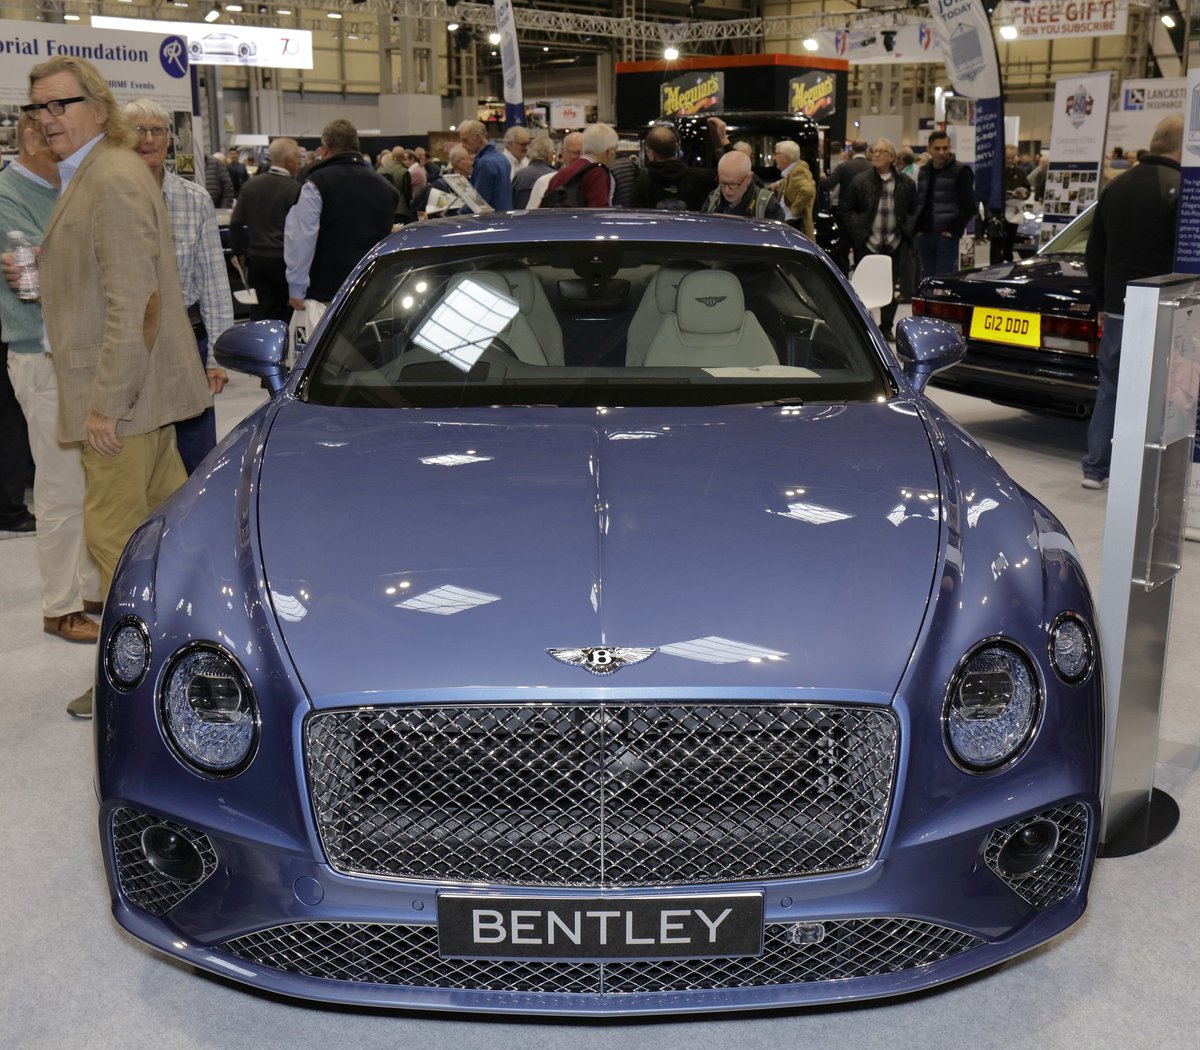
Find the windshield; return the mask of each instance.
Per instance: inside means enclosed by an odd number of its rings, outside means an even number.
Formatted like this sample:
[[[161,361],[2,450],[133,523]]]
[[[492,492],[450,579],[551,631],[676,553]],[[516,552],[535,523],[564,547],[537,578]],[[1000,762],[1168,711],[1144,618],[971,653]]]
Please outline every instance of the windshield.
[[[819,257],[803,252],[767,248],[582,242],[404,251],[377,258],[329,324],[302,378],[299,395],[312,403],[363,406],[440,407],[463,405],[675,405],[872,400],[894,393],[891,380],[848,297]]]
[[[1093,218],[1094,204],[1084,212],[1075,218],[1038,250],[1038,255],[1057,254],[1077,254],[1082,256],[1085,252]]]

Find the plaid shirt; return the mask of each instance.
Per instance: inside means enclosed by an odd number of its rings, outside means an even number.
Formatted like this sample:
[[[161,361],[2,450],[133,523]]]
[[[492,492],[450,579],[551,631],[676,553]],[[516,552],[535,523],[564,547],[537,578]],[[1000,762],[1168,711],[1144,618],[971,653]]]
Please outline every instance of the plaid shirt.
[[[895,196],[896,178],[890,173],[886,177],[881,176],[880,180],[882,184],[879,200],[867,246],[873,252],[895,247],[900,238],[895,216]]]
[[[172,226],[175,254],[185,305],[190,309],[197,305],[207,333],[209,348],[217,336],[233,324],[233,304],[214,207],[210,196],[204,187],[165,170],[163,182],[163,195]],[[209,349],[206,355],[206,367],[214,367]]]

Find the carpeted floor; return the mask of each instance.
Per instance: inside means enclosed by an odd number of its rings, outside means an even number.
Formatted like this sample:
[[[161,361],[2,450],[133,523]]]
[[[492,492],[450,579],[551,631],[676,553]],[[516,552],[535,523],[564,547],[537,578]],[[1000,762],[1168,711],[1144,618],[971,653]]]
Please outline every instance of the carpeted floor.
[[[601,1049],[686,1046],[690,1049],[771,1047],[869,1050],[1111,1047],[1123,1050],[1187,1050],[1200,1044],[1195,988],[1200,974],[1200,708],[1196,692],[1200,674],[1200,545],[1188,544],[1177,590],[1160,738],[1157,785],[1175,798],[1183,811],[1179,829],[1164,843],[1145,854],[1098,862],[1088,913],[1058,940],[991,972],[930,993],[871,1005],[635,1023],[570,1024],[336,1009],[267,998],[191,971],[151,952],[123,933],[112,920],[97,846],[89,724],[69,720],[62,707],[88,684],[95,652],[42,634],[33,539],[0,541],[0,667],[5,725],[0,737],[0,804],[3,816],[0,911],[0,1047],[27,1050],[323,1047],[524,1050],[585,1045]],[[1085,436],[1083,424],[1027,414],[935,390],[933,397],[982,441],[1020,482],[1059,514],[1081,550],[1095,587],[1107,494],[1081,490],[1077,462]],[[219,417],[226,428],[262,398],[256,383],[238,376],[219,400]]]

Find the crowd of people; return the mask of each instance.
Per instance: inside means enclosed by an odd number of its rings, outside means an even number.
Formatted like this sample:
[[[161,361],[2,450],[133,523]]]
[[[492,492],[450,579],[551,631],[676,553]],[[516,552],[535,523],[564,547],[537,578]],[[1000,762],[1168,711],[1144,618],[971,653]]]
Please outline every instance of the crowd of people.
[[[235,150],[205,158],[203,186],[169,171],[170,114],[149,97],[119,107],[100,72],[82,58],[56,57],[33,67],[19,125],[19,155],[0,175],[0,230],[22,230],[39,249],[40,300],[20,298],[14,253],[6,253],[0,297],[0,337],[7,346],[7,369],[0,370],[0,537],[36,534],[45,632],[74,643],[96,643],[102,601],[124,545],[141,521],[197,467],[216,442],[212,400],[229,378],[210,358],[210,341],[234,321],[215,209],[231,206],[230,244],[255,294],[251,319],[316,320],[364,254],[392,230],[433,216],[489,208],[624,207],[712,212],[788,222],[811,238],[818,196],[827,194],[847,245],[842,267],[873,254],[891,257],[897,297],[881,312],[881,328],[890,338],[898,303],[910,299],[921,276],[958,270],[960,241],[979,212],[972,171],[956,159],[945,131],[931,133],[920,158],[885,139],[851,142],[827,174],[811,170],[792,140],[774,143],[774,170],[755,169],[749,143],[731,141],[720,117],[707,121],[717,162],[712,169],[687,165],[674,129],[664,124],[647,131],[640,158],[622,154],[616,130],[600,122],[558,139],[515,126],[494,143],[481,121],[465,120],[441,164],[421,148],[396,147],[368,159],[349,120],[332,120],[309,157],[292,137],[275,138],[251,176]],[[1101,198],[1096,237],[1142,243],[1122,226],[1138,221],[1147,200],[1169,210],[1170,185],[1178,185],[1179,128],[1174,125],[1134,161],[1118,150],[1109,161],[1125,185]],[[1124,282],[1131,273],[1114,271],[1113,254],[1089,245],[1088,263],[1105,311],[1100,400],[1084,467],[1087,486],[1105,483]],[[1021,199],[1043,192],[1047,160],[1008,149],[1004,177],[1006,194]],[[1002,214],[993,257],[1011,260],[1014,225]],[[28,457],[17,453],[19,428],[34,465],[34,513],[23,502]],[[1137,273],[1158,273],[1170,260],[1158,249],[1135,265]],[[90,692],[68,705],[81,718],[90,715]]]

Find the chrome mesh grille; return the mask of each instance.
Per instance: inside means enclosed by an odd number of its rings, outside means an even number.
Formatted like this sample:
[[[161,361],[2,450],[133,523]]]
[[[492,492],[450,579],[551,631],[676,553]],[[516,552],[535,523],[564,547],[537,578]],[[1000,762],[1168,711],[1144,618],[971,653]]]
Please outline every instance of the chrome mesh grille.
[[[113,811],[111,822],[117,879],[122,893],[131,903],[153,915],[164,915],[178,904],[217,869],[217,857],[211,842],[203,833],[131,808],[120,808]],[[187,882],[171,877],[150,864],[142,850],[142,834],[155,825],[165,827],[189,840],[199,853],[202,861],[202,874],[195,881]]]
[[[340,872],[441,881],[479,881],[537,886],[642,886],[783,878],[861,868],[875,856],[886,821],[896,762],[897,724],[890,710],[795,704],[630,703],[579,705],[478,705],[360,709],[314,714],[306,724],[305,743],[310,795],[329,864]]]
[[[900,918],[867,918],[802,924],[808,941],[819,926],[821,939],[816,943],[795,943],[792,924],[766,924],[763,955],[751,958],[658,960],[604,963],[447,959],[438,956],[436,926],[312,922],[276,927],[231,940],[218,947],[241,960],[303,976],[384,985],[463,990],[585,994],[666,992],[828,982],[893,974],[938,962],[984,943],[979,937],[930,923]]]
[[[1089,820],[1087,808],[1081,803],[1070,803],[992,831],[985,848],[985,860],[989,868],[1016,893],[1034,907],[1043,909],[1064,899],[1072,893],[1081,881],[1086,853]],[[1027,826],[1042,820],[1053,822],[1059,830],[1058,844],[1045,864],[1026,875],[1015,876],[1002,870],[998,859],[1009,840]]]

